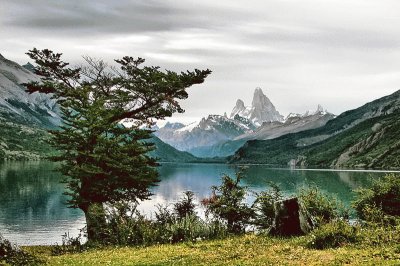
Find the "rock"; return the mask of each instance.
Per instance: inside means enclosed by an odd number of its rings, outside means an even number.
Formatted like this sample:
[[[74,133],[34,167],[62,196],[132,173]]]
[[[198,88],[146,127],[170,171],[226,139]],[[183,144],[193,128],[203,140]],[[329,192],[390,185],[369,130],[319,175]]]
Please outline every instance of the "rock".
[[[291,198],[280,201],[275,202],[274,207],[275,217],[272,225],[270,229],[269,234],[279,236],[291,236],[304,235],[310,232],[315,226],[312,217],[308,213],[304,207],[299,203],[298,198]]]
[[[275,107],[267,96],[263,92],[261,88],[256,88],[253,96],[252,105],[246,107],[241,99],[237,100],[236,104],[231,113],[230,118],[232,118],[238,115],[251,121],[257,127],[261,125],[265,122],[283,121],[284,117],[277,111]]]

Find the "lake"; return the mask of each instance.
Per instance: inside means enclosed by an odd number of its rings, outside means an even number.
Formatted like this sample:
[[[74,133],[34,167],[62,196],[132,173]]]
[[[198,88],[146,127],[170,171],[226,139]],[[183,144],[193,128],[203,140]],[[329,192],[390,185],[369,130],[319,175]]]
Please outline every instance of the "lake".
[[[60,183],[61,178],[60,174],[54,172],[55,164],[50,162],[6,162],[0,164],[0,233],[9,240],[20,245],[32,245],[61,243],[61,235],[67,232],[72,236],[76,236],[85,223],[84,216],[80,210],[68,208],[64,203],[68,198],[63,195],[64,185]],[[290,195],[307,186],[317,186],[327,193],[335,196],[345,204],[349,206],[354,194],[353,190],[362,186],[369,186],[373,179],[381,177],[386,173],[382,171],[341,171],[302,169],[301,170],[268,168],[262,165],[250,165],[245,171],[244,184],[254,191],[260,191],[268,188],[268,182],[272,181],[280,186],[285,195]],[[234,175],[236,170],[234,166],[219,164],[164,164],[159,167],[161,183],[152,189],[154,195],[151,200],[142,202],[139,209],[149,215],[154,211],[156,204],[164,204],[176,202],[180,197],[183,191],[190,190],[194,191],[197,201],[210,195],[210,187],[220,184],[220,178],[222,174]],[[248,200],[251,201],[251,195]]]

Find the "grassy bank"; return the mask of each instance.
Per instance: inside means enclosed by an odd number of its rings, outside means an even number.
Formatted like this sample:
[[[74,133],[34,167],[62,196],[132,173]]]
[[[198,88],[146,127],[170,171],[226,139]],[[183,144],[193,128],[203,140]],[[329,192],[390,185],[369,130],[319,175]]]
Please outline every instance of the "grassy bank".
[[[309,237],[299,237],[287,239],[281,239],[249,234],[222,240],[204,241],[193,243],[188,242],[172,245],[168,244],[145,247],[118,247],[90,250],[82,253],[50,256],[50,247],[30,247],[26,249],[40,256],[50,265],[340,265],[344,264],[363,265],[400,265],[400,244],[393,242],[374,244],[365,242],[356,244],[347,245],[334,249],[318,250],[306,248]]]

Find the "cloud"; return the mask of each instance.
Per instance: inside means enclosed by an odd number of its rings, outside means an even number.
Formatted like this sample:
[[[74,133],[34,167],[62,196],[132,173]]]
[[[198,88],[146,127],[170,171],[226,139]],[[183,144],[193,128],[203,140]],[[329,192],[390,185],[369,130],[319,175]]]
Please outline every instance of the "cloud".
[[[158,0],[118,1],[38,0],[33,2],[25,0],[2,0],[0,4],[0,33],[2,37],[0,52],[10,59],[23,63],[28,60],[24,53],[33,47],[50,49],[63,52],[67,61],[76,62],[81,61],[81,55],[86,54],[110,61],[128,55],[146,57],[147,63],[178,71],[196,68],[210,68],[213,72],[204,84],[189,89],[189,99],[182,103],[187,112],[179,117],[190,119],[216,113],[230,112],[237,98],[250,102],[254,88],[260,85],[281,113],[298,112],[314,108],[319,102],[330,111],[337,113],[359,106],[366,102],[400,89],[400,12],[400,0],[351,0],[305,0],[300,2],[293,0],[257,0],[245,1],[211,0],[195,1]]]

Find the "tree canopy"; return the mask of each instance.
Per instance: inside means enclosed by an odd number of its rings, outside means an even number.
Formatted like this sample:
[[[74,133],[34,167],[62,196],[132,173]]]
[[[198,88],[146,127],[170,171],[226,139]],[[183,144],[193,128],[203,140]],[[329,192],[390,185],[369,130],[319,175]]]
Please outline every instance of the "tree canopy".
[[[151,195],[150,188],[158,182],[157,163],[155,159],[148,156],[148,152],[154,149],[154,144],[145,140],[151,137],[151,130],[141,128],[152,125],[156,119],[162,119],[176,112],[180,113],[184,112],[178,101],[188,97],[186,89],[192,85],[202,83],[211,72],[210,70],[197,70],[178,73],[167,70],[162,72],[158,66],[146,66],[144,59],[127,56],[115,61],[117,66],[110,66],[102,60],[84,57],[84,66],[72,67],[61,59],[62,54],[53,52],[47,49],[41,50],[34,48],[27,53],[37,64],[35,71],[42,78],[41,82],[33,82],[25,84],[28,92],[51,93],[58,102],[62,113],[63,123],[58,130],[51,131],[52,137],[51,144],[61,152],[52,159],[61,162],[60,172],[66,177],[67,189],[66,193],[72,197],[69,201],[70,206],[82,209],[86,216],[89,238],[95,238],[94,233],[89,227],[96,221],[90,218],[90,208],[96,205],[101,211],[103,203],[112,203],[120,201],[135,201],[148,199]],[[129,128],[123,122],[129,123]]]

